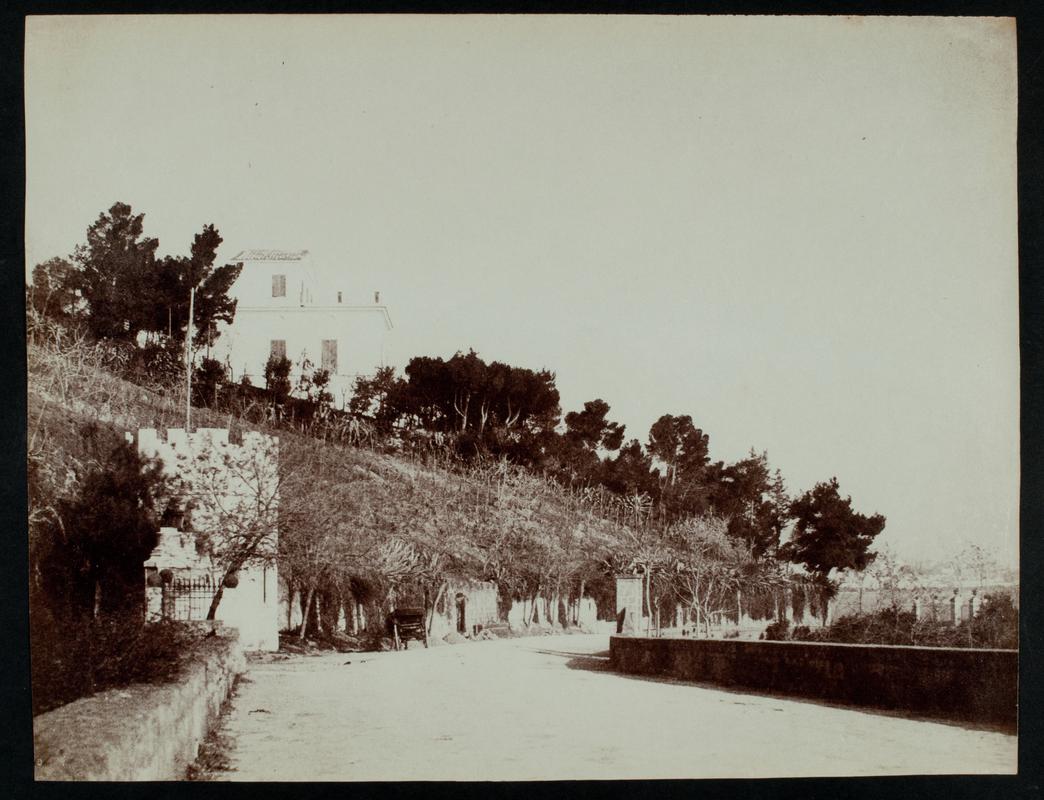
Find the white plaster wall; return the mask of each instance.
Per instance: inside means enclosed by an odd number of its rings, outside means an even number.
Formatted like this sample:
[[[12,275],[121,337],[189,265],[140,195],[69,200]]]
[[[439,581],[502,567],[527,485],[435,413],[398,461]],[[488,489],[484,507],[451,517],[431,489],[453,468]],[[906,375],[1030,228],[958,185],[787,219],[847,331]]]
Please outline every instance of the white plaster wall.
[[[244,649],[253,650],[275,651],[279,648],[278,629],[278,598],[277,575],[275,565],[253,565],[240,570],[238,586],[234,588],[225,588],[216,619],[238,629]]]
[[[322,301],[314,295],[316,283],[313,259],[307,253],[299,260],[245,260],[241,262],[243,266],[239,276],[229,291],[229,296],[238,300],[241,307],[286,307],[299,306],[303,296],[306,302]],[[272,279],[274,275],[284,275],[286,279],[286,297],[272,297]]]
[[[466,632],[470,635],[476,625],[488,626],[499,621],[496,586],[489,582],[459,580],[448,583],[441,605],[443,609],[439,614],[437,605],[432,621],[431,632],[433,636],[440,637],[457,630],[458,610],[456,597],[459,593],[465,595],[465,620]]]
[[[233,325],[225,327],[212,352],[212,357],[226,364],[231,369],[233,381],[238,382],[245,373],[255,386],[264,387],[264,367],[271,353],[271,340],[283,339],[286,343],[286,354],[293,364],[292,381],[296,385],[300,378],[301,365],[306,357],[316,370],[322,367],[322,341],[329,339],[337,341],[337,371],[331,375],[331,388],[336,406],[341,407],[346,397],[350,398],[352,385],[357,375],[371,374],[383,364],[387,331],[386,316],[382,307],[313,306],[282,309],[238,309]]]

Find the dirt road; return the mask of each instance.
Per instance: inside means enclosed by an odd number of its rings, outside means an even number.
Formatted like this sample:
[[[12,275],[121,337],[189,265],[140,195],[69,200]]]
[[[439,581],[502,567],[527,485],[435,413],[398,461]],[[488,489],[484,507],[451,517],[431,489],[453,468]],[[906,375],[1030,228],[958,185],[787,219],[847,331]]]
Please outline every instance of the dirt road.
[[[963,773],[1013,773],[1017,767],[1015,736],[807,702],[719,690],[676,682],[620,676],[607,670],[608,636],[586,635],[490,641],[389,653],[330,654],[251,664],[220,732],[228,740],[231,771],[212,775],[223,780],[500,780],[810,776]]]

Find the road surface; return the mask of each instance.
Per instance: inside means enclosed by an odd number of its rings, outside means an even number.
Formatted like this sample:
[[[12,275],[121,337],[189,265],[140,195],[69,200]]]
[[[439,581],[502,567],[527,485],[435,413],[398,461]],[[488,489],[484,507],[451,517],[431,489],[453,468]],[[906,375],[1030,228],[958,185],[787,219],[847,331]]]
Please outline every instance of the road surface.
[[[1017,737],[1000,733],[790,699],[728,691],[674,681],[624,676],[607,670],[608,636],[578,635],[487,641],[397,652],[298,656],[251,664],[220,727],[231,769],[208,776],[220,780],[515,780],[1015,773]]]

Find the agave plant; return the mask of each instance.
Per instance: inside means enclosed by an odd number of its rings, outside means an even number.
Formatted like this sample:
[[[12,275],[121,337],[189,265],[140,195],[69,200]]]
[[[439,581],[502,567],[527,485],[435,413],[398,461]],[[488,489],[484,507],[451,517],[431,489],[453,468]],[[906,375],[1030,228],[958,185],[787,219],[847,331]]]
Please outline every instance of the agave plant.
[[[621,501],[627,513],[629,519],[633,521],[635,525],[640,525],[643,519],[647,517],[651,511],[652,507],[652,499],[647,493],[637,493],[624,497]]]

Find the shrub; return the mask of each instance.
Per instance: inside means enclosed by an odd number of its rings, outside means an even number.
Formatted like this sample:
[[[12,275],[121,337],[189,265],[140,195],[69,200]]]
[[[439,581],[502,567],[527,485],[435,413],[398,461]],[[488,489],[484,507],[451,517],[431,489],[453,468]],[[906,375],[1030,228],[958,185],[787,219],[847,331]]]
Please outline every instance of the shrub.
[[[32,613],[31,634],[32,657],[31,662],[33,714],[38,714],[96,692],[137,683],[163,682],[174,678],[203,637],[184,623],[166,621],[148,624],[130,624],[122,617],[56,619],[46,608],[35,608]]]
[[[196,405],[214,408],[218,405],[218,391],[226,382],[226,371],[222,364],[214,359],[204,358],[196,369],[193,378],[193,403]]]
[[[273,403],[280,404],[285,403],[291,391],[291,382],[289,377],[292,365],[289,359],[272,355],[267,361],[264,372],[266,388]]]
[[[1018,612],[1008,595],[990,595],[985,600],[981,609],[974,619],[965,621],[957,626],[925,619],[917,620],[912,612],[894,606],[869,613],[858,613],[841,617],[828,627],[813,631],[803,628],[796,628],[791,637],[796,640],[850,643],[938,647],[972,647],[1018,649]]]
[[[785,619],[781,619],[770,624],[762,634],[762,638],[766,640],[771,640],[784,641],[788,639],[789,621]]]
[[[913,632],[916,619],[912,612],[900,610],[896,605],[870,613],[860,613],[842,616],[831,625],[820,631],[820,640],[829,642],[910,645],[915,644]]]
[[[1019,637],[1019,612],[1010,596],[1003,594],[992,594],[986,596],[979,612],[974,619],[963,623],[961,627],[969,630],[971,639],[979,647],[1018,649]]]
[[[801,625],[795,627],[791,634],[791,639],[795,641],[815,641],[817,637],[815,633],[807,626]]]
[[[126,361],[122,371],[125,378],[140,385],[159,387],[166,387],[184,381],[184,347],[171,340],[166,340],[159,343],[151,343],[139,348],[128,344],[123,345]]]

